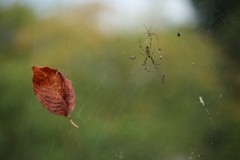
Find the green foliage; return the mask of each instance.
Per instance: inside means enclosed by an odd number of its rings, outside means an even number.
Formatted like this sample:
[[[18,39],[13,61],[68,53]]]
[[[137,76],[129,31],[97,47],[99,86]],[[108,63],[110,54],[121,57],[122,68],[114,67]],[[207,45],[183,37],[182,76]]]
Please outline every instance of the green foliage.
[[[15,5],[10,8],[6,9],[4,8],[0,8],[0,51],[3,55],[4,52],[5,54],[10,52],[13,48],[14,42],[14,38],[22,28],[26,28],[28,25],[32,24],[35,18],[32,11],[28,8],[24,6],[16,5]]]

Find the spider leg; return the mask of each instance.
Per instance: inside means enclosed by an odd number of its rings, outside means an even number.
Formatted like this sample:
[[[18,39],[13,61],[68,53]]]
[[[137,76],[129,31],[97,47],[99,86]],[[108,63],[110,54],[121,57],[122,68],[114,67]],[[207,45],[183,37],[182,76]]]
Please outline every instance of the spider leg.
[[[143,52],[145,52],[145,51],[141,45],[141,40],[139,38],[139,45]],[[142,54],[142,53],[141,52],[141,54]]]
[[[149,36],[151,36],[151,32],[152,26],[149,30],[145,25],[144,23],[144,25],[148,33],[145,33]]]
[[[158,39],[158,35],[155,33],[151,33],[151,37],[153,34],[156,38],[157,39]]]
[[[145,58],[143,63],[142,66],[146,66],[146,64],[148,57],[146,55],[146,58]]]
[[[139,51],[139,53],[142,55],[146,55],[144,54]]]
[[[148,46],[150,46],[151,49],[152,41],[152,35],[155,35],[155,33],[151,33],[152,26],[149,30],[145,25],[144,25],[147,31],[148,32],[144,34],[147,34],[146,38],[146,42]]]
[[[150,54],[153,54],[155,52],[155,48],[154,51]]]
[[[148,59],[148,57],[147,55],[142,65],[143,66],[145,66],[145,70],[148,72],[149,72],[151,71],[147,70],[146,63]]]
[[[159,46],[159,42],[158,35],[155,33],[150,33],[150,37],[153,36],[155,36],[157,40],[158,45],[158,49],[161,50],[161,48]]]
[[[150,57],[152,61],[152,62],[154,65],[156,69],[160,69],[158,67],[160,64],[155,63],[155,62],[152,57]]]
[[[151,71],[147,70],[146,66],[145,69],[148,73],[149,72]]]
[[[152,42],[152,37],[150,37],[150,47],[149,47],[151,50]]]

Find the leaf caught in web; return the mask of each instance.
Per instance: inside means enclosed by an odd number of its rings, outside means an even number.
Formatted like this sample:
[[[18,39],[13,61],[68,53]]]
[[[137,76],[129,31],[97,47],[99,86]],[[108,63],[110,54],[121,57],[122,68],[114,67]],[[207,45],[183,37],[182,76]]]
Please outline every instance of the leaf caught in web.
[[[50,68],[48,67],[34,66],[32,67],[33,75],[33,79],[32,77],[33,85],[33,91],[36,96],[40,101],[44,107],[50,111],[51,113],[69,118],[70,122],[77,128],[79,128],[72,120],[70,117],[70,113],[74,110],[75,106],[75,95],[74,90],[72,86],[72,82],[65,77],[61,72],[56,69]]]

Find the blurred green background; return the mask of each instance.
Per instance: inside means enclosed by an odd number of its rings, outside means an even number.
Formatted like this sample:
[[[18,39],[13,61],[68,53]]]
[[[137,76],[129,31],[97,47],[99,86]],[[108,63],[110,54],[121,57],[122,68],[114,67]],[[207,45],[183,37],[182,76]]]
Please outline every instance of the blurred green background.
[[[114,33],[114,28],[103,28],[110,33],[104,33],[99,29],[98,16],[109,8],[101,3],[91,3],[73,7],[64,7],[55,14],[48,16],[41,16],[45,13],[36,12],[33,8],[18,3],[0,7],[0,100],[1,127],[0,138],[0,159],[17,160],[62,160],[69,159],[96,160],[125,159],[129,160],[184,159],[240,159],[239,83],[239,78],[240,25],[239,2],[211,1],[192,1],[197,13],[197,24],[189,24],[184,27],[171,27],[165,30],[158,27],[162,22],[156,22],[149,17],[150,21],[128,30],[118,30]],[[71,114],[73,121],[81,128],[77,129],[70,124],[67,118],[54,115],[47,111],[36,98],[32,91],[32,72],[30,68],[35,65],[57,68],[71,80],[76,94],[76,108]],[[147,68],[151,72],[146,72],[142,64],[146,56],[140,54],[139,38],[144,48],[147,43],[144,39],[147,31],[145,25],[158,35],[161,52],[158,53],[156,40],[154,36],[151,51],[155,48],[155,52],[152,56],[156,63],[161,63],[157,71],[149,58],[147,62]],[[204,99],[205,107],[199,101],[200,96]],[[133,61],[127,57],[137,56]],[[165,80],[164,85],[161,81],[164,74]],[[177,32],[181,32],[181,37],[177,37]],[[158,58],[163,55],[163,59]]]

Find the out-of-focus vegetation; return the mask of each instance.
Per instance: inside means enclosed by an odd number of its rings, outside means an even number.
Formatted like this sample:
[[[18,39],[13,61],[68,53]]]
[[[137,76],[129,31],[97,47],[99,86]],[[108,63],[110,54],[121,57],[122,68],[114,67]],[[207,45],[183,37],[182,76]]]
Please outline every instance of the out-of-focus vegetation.
[[[231,70],[234,68],[240,68],[240,62],[239,64],[240,58],[240,29],[239,25],[240,21],[239,5],[240,5],[239,1],[217,0],[212,0],[211,2],[207,0],[193,0],[194,4],[198,10],[201,16],[200,24],[205,30],[205,34],[210,37],[218,44],[221,49],[221,53],[224,57],[225,61],[224,60],[223,65],[219,66],[218,71],[221,72],[227,72],[224,74],[222,74],[221,79],[227,84],[231,84],[234,89],[235,87],[234,94],[234,100],[238,101],[238,97],[240,97],[240,93],[239,76],[238,74],[233,74]]]
[[[215,159],[237,159],[240,145],[238,137],[239,133],[237,129],[239,125],[236,107],[240,105],[236,100],[232,103],[231,83],[224,85],[218,68],[226,61],[221,53],[222,48],[209,38],[207,44],[205,36],[194,30],[181,30],[182,36],[177,38],[177,32],[160,32],[153,27],[154,32],[158,34],[161,47],[163,59],[159,59],[158,50],[152,55],[156,63],[160,63],[159,70],[156,70],[150,60],[147,61],[147,66],[150,72],[146,72],[142,64],[145,56],[139,54],[139,38],[141,38],[144,46],[144,38],[146,31],[144,27],[141,33],[133,33],[129,35],[121,32],[118,37],[104,35],[100,32],[97,20],[98,13],[106,8],[101,5],[90,5],[68,10],[62,14],[44,19],[36,18],[31,10],[22,6],[16,5],[8,9],[1,8],[0,15],[0,58],[1,74],[0,89],[1,94],[0,99],[1,129],[0,140],[1,148],[0,155],[1,159],[35,160],[50,159],[105,159],[136,159],[140,160],[151,159],[185,159],[191,158]],[[32,75],[31,70],[32,65],[47,66],[60,69],[73,83],[76,94],[76,107],[71,116],[81,129],[75,129],[66,118],[54,115],[48,112],[32,94],[31,79]],[[199,101],[199,96],[202,96],[216,128],[212,126],[206,110]],[[138,57],[133,60],[128,59],[129,55]],[[161,83],[163,74],[165,74],[165,83]],[[156,47],[156,42],[153,38],[153,47]],[[233,67],[232,72],[237,73]]]

